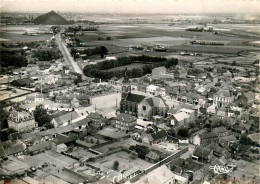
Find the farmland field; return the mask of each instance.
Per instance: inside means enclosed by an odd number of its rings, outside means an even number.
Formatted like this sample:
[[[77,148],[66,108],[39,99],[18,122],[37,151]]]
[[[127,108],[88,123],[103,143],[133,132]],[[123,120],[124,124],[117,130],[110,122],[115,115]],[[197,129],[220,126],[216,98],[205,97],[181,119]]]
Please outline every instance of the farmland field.
[[[0,40],[1,42],[5,41],[12,42],[25,42],[36,41],[49,40],[52,35],[50,34],[42,34],[35,36],[22,35],[26,32],[29,33],[42,33],[49,32],[50,30],[48,26],[44,26],[40,25],[41,26],[31,25],[11,25],[9,26],[1,26],[0,29]]]
[[[43,41],[48,40],[52,37],[51,36],[50,34],[45,34],[41,35],[33,36],[24,35],[15,33],[7,32],[1,32],[0,30],[0,42],[24,42],[39,41]]]
[[[129,25],[125,24],[105,24],[100,26],[98,31],[94,33],[86,33],[86,35],[78,37],[83,41],[85,41],[87,45],[100,45],[121,47],[121,52],[124,51],[122,48],[127,48],[131,45],[135,46],[146,45],[161,45],[169,49],[170,52],[180,52],[184,51],[193,52],[217,54],[237,55],[241,52],[245,50],[253,50],[257,51],[260,50],[256,47],[246,45],[250,42],[257,40],[249,35],[255,35],[259,32],[253,30],[252,25],[231,25],[227,24],[221,25],[214,25],[217,31],[220,31],[220,34],[215,34],[212,32],[196,32],[186,31],[184,30],[190,26],[186,25],[174,25],[172,26],[164,24],[133,24]],[[192,40],[209,41],[216,42],[221,41],[227,45],[221,46],[189,45]],[[111,53],[118,53],[116,49],[112,49]],[[98,40],[98,36],[104,38],[104,40]],[[106,40],[105,37],[111,37],[111,40]],[[200,25],[192,25],[193,28]],[[238,32],[237,30],[241,28],[242,31]],[[250,32],[246,32],[248,28]],[[235,35],[232,35],[234,31]]]

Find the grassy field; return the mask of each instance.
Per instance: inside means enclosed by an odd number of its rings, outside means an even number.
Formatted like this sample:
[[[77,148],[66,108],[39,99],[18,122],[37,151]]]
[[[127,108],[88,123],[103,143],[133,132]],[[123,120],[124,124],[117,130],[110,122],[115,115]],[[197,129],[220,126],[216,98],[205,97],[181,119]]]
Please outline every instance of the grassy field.
[[[138,63],[133,63],[128,65],[116,67],[115,68],[111,68],[106,70],[101,70],[104,71],[110,71],[108,72],[113,71],[122,70],[126,68],[126,66],[128,70],[130,70],[134,68],[140,68],[146,64]]]

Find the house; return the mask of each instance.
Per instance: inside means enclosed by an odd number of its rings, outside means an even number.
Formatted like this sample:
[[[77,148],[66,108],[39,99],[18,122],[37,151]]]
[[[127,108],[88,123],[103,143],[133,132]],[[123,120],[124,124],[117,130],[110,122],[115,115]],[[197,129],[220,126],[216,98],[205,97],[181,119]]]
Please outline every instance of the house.
[[[232,131],[237,133],[242,134],[246,133],[246,131],[245,127],[244,127],[240,125],[236,124],[232,127]]]
[[[198,134],[193,137],[191,142],[195,145],[203,145],[217,142],[218,140],[218,135],[216,133],[212,132],[205,132],[201,134]]]
[[[170,117],[177,113],[180,107],[181,106],[175,106],[171,108],[170,108],[167,114],[168,117]]]
[[[28,151],[29,153],[34,155],[39,153],[44,152],[47,150],[50,150],[51,148],[51,142],[47,141],[45,142],[41,142],[33,145],[28,148]]]
[[[163,97],[166,95],[165,90],[165,88],[161,88],[158,86],[154,85],[150,85],[146,87],[146,93],[150,94],[151,95],[159,95]]]
[[[82,117],[81,117],[74,111],[72,112],[70,112],[54,118],[51,121],[51,122],[54,126],[55,127],[65,126],[69,124],[74,123],[82,119]]]
[[[191,116],[188,114],[184,112],[180,112],[175,114],[170,118],[170,124],[173,126],[181,126],[190,122],[191,122]]]
[[[157,151],[155,151],[151,150],[146,156],[145,154],[145,159],[147,162],[156,163],[160,161],[161,159],[161,155],[159,154],[162,154]]]
[[[78,100],[80,105],[83,106],[89,106],[90,104],[90,96],[85,94],[81,94],[74,97]]]
[[[141,136],[142,142],[150,144],[154,143],[158,143],[163,141],[167,139],[167,132],[165,130],[161,130],[154,133],[150,134],[145,133]]]
[[[216,107],[217,109],[216,105],[213,104],[207,108],[207,114],[214,115],[216,114]]]
[[[198,146],[193,153],[192,157],[193,159],[201,162],[206,163],[210,162],[211,158],[212,160],[213,154],[213,150],[209,148],[200,146]]]
[[[136,117],[129,114],[121,113],[117,115],[117,119],[115,123],[116,128],[122,131],[127,131],[125,132],[131,131],[133,130],[137,122],[137,118]]]
[[[40,102],[44,101],[44,96],[41,94],[37,94],[35,97],[35,102]]]
[[[223,157],[224,156],[226,158],[230,158],[231,156],[231,155],[226,149],[215,144],[211,144],[206,147],[213,150],[213,155],[219,158]]]
[[[91,112],[87,117],[86,119],[91,122],[89,123],[91,124],[98,127],[105,125],[106,121],[106,117],[105,119],[102,114],[100,114],[97,112]]]
[[[183,68],[179,68],[179,69],[174,71],[174,78],[178,79],[185,78],[186,78],[187,74],[187,70]]]
[[[255,100],[255,93],[254,93],[251,91],[243,93],[239,96],[238,97],[237,102],[239,107],[240,106],[244,106],[244,107],[248,106],[252,106]]]
[[[32,129],[36,127],[37,127],[37,123],[36,123],[34,118],[32,114],[28,112],[24,111],[18,112],[20,111],[12,111],[9,116],[8,119],[8,124],[9,128],[13,128],[15,130],[19,132],[24,132]]]
[[[218,81],[218,75],[214,73],[207,73],[206,79],[208,79],[212,82],[217,83]]]
[[[176,183],[183,184],[188,184],[188,178],[186,178],[177,174],[175,174],[169,169],[168,169],[166,165],[163,165],[155,169],[147,174],[143,176],[137,181],[136,181],[132,184],[172,184]]]
[[[25,100],[23,101],[27,104],[34,103],[35,101],[35,96],[27,95]]]
[[[248,139],[249,138],[255,143],[257,143],[255,144],[259,146],[260,144],[260,133],[258,132],[259,133],[255,133],[248,135]]]
[[[70,102],[71,107],[74,108],[79,108],[80,105],[79,100],[74,97]]]
[[[5,149],[5,152],[7,156],[16,156],[24,154],[25,150],[26,150],[26,146],[25,144],[21,142],[18,142],[9,146]]]
[[[226,146],[229,146],[233,144],[238,142],[238,139],[233,135],[226,135],[228,136],[220,137],[219,138],[219,144]]]
[[[64,152],[68,150],[68,147],[63,143],[58,143],[52,142],[51,147],[52,150],[59,153]]]
[[[229,132],[225,127],[221,126],[222,127],[217,127],[212,129],[212,132],[216,133],[218,136],[219,137],[224,137],[230,134],[229,133]]]
[[[55,98],[55,102],[58,103],[64,103],[65,104],[70,103],[70,101],[68,97],[64,96],[58,96]]]
[[[221,119],[222,119],[226,118],[228,114],[227,113],[225,108],[223,106],[221,109],[220,107],[217,111],[216,116]]]
[[[152,70],[152,78],[160,78],[160,76],[166,74],[166,69],[163,65],[163,67],[157,67]]]
[[[218,107],[224,107],[233,102],[234,101],[234,97],[232,93],[227,89],[219,89],[213,96],[213,103]]]

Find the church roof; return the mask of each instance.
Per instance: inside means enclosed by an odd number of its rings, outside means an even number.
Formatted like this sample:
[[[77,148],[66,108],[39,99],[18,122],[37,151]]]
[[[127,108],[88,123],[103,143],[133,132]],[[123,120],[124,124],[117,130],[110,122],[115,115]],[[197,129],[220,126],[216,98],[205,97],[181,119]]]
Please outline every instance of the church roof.
[[[133,94],[132,93],[128,94],[128,95],[126,99],[128,101],[139,103],[146,97],[142,95]]]

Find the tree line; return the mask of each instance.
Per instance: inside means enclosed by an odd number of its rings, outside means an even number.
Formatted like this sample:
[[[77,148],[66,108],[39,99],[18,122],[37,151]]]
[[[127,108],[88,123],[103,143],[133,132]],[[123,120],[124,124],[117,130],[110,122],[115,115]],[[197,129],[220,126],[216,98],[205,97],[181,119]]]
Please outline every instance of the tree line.
[[[1,74],[5,74],[6,73],[8,68],[12,67],[13,68],[18,68],[23,67],[28,65],[28,62],[23,51],[21,50],[14,50],[0,49],[0,55],[1,63],[0,61],[1,70]]]
[[[178,59],[172,58],[174,59],[168,59],[161,57],[154,57],[142,55],[143,56],[135,56],[121,57],[116,60],[106,60],[102,62],[100,62],[94,65],[88,65],[84,67],[83,71],[86,76],[91,77],[98,78],[106,80],[110,79],[113,77],[122,78],[120,77],[135,78],[140,77],[151,73],[153,68],[164,66],[167,68],[169,68],[178,64]],[[127,69],[127,65],[128,65],[133,63],[140,63],[144,64],[143,66],[139,68]],[[126,68],[125,69],[110,71],[104,71],[113,68],[118,67],[120,66],[126,66]]]
[[[37,58],[40,61],[50,61],[54,59],[59,59],[60,57],[60,52],[57,50],[53,50],[49,49],[47,50],[38,50],[34,52],[33,57]]]

